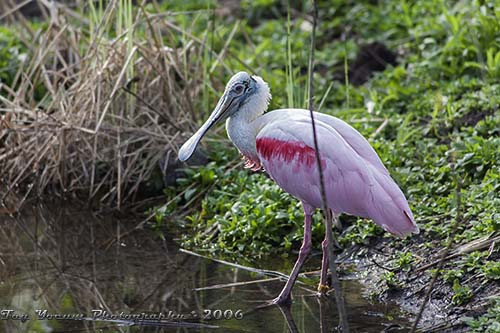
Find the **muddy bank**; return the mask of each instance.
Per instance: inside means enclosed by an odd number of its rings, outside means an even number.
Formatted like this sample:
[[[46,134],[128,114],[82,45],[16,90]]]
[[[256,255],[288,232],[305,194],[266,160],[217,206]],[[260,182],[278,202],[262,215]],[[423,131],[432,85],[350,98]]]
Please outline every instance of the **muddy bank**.
[[[349,258],[343,258],[344,268],[352,265],[357,269],[355,274],[366,287],[365,296],[375,300],[396,302],[404,311],[411,313],[414,319],[419,311],[441,257],[443,249],[437,240],[432,243],[436,251],[431,251],[423,248],[425,238],[420,235],[409,239],[405,247],[390,238],[375,239],[366,247],[359,247],[344,251],[350,254]],[[463,332],[471,330],[464,322],[464,317],[475,317],[486,312],[493,299],[499,297],[500,283],[496,281],[485,281],[480,279],[477,272],[463,273],[461,285],[462,289],[450,278],[450,272],[466,259],[467,255],[477,250],[488,248],[493,249],[500,237],[496,236],[485,239],[481,242],[476,242],[465,245],[453,247],[446,258],[445,263],[437,281],[434,285],[420,321],[418,332]],[[500,260],[498,253],[491,251],[489,260]],[[405,256],[412,259],[402,263]]]

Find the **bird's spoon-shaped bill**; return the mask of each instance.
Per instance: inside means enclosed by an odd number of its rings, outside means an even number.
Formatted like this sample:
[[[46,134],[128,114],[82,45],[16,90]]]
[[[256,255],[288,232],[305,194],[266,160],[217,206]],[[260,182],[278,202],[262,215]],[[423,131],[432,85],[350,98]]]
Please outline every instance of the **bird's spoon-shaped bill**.
[[[194,134],[184,143],[180,149],[178,154],[179,160],[183,162],[187,160],[191,157],[199,143],[202,138],[210,128],[222,119],[223,119],[231,103],[230,104],[231,99],[227,98],[228,94],[226,92],[219,101],[216,107],[207,120],[198,130],[195,134]]]
[[[191,157],[195,150],[201,139],[209,129],[213,126],[214,122],[207,121],[196,133],[183,144],[179,151],[178,156],[179,160],[183,162],[187,160]]]

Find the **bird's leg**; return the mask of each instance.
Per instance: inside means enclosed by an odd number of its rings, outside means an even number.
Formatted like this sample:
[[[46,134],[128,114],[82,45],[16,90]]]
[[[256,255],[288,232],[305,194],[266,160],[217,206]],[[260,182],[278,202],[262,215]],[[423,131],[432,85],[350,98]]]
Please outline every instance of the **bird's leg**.
[[[318,286],[318,292],[320,296],[326,294],[326,293],[329,289],[327,276],[328,274],[328,268],[329,264],[328,255],[328,240],[326,235],[325,238],[322,243],[322,253],[323,251],[322,260],[321,273],[320,278],[320,282]]]
[[[329,209],[329,214],[327,218],[331,219],[333,223],[332,224],[339,232],[339,234],[342,234],[343,230],[344,230],[341,222],[339,218],[340,214],[336,214],[332,211],[334,210]],[[338,242],[337,238],[332,234],[333,238],[333,244],[337,249],[342,250],[342,248]],[[328,235],[328,233],[325,233],[325,240]]]
[[[320,282],[318,286],[318,292],[320,296],[325,295],[329,289],[328,276],[329,261],[328,254],[328,245],[330,241],[329,234],[331,233],[325,232],[325,237],[322,243],[322,253],[323,251],[322,260],[322,265],[321,269]],[[326,218],[333,219],[337,228],[340,224],[340,223],[333,212],[329,211]],[[341,248],[336,238],[333,235],[332,244],[339,249]]]
[[[298,258],[293,268],[289,278],[281,292],[278,297],[271,301],[271,304],[287,304],[291,303],[291,291],[294,284],[298,276],[301,267],[305,261],[310,252],[311,248],[311,234],[312,214],[313,210],[308,208],[304,205],[305,218],[304,221],[304,239],[302,245],[300,249]]]

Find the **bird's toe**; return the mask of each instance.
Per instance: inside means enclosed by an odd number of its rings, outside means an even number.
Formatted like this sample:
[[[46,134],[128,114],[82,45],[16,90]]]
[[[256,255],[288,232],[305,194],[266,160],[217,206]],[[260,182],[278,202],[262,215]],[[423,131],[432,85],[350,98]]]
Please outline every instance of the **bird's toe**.
[[[280,297],[280,296],[268,301],[269,306],[270,305],[277,305],[282,306],[291,305],[292,301],[292,300],[290,296],[286,297]]]
[[[329,290],[331,288],[327,285],[325,285],[320,283],[318,286],[317,290],[318,292],[318,296],[325,296]]]

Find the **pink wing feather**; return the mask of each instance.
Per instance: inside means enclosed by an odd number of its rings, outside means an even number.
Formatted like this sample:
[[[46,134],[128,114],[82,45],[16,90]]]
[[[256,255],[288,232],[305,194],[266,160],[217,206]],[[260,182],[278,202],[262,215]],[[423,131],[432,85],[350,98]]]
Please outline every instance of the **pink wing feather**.
[[[375,151],[361,134],[340,119],[323,114],[315,113],[319,148],[324,173],[328,207],[337,213],[344,213],[372,219],[386,230],[398,236],[403,236],[412,232],[418,233],[418,228],[414,221],[413,216],[403,193],[391,177]],[[256,136],[256,147],[261,163],[272,178],[287,192],[314,207],[321,207],[319,184],[310,118],[308,110],[277,110],[264,115],[262,120],[264,125]]]

